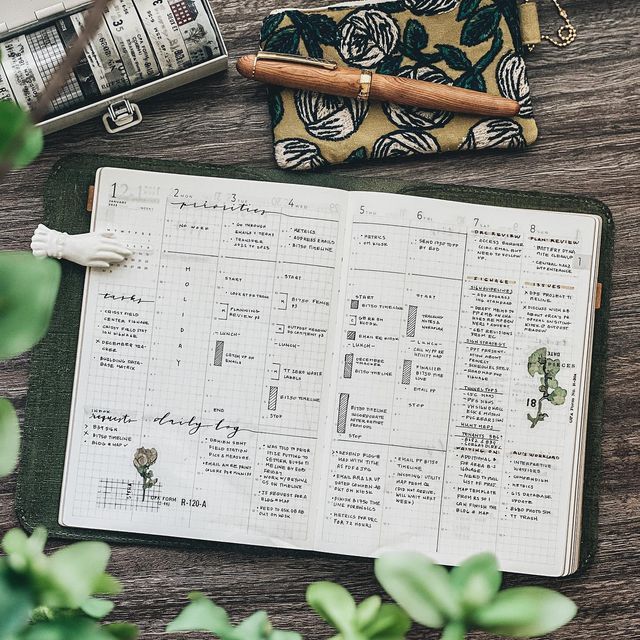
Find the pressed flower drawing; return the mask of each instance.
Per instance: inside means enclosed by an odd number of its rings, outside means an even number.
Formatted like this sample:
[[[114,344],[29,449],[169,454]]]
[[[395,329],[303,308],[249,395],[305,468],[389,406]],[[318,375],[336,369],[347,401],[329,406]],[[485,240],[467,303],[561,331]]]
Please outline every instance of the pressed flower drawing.
[[[144,501],[146,496],[146,490],[152,487],[157,483],[158,479],[154,477],[153,472],[150,467],[156,462],[158,455],[155,448],[148,449],[140,446],[136,451],[133,459],[133,463],[142,480],[142,485],[143,489],[142,496],[142,501]]]
[[[531,428],[533,428],[540,422],[547,418],[549,414],[542,412],[542,403],[546,401],[553,405],[558,406],[564,404],[566,399],[567,391],[559,386],[556,376],[560,370],[560,359],[553,359],[548,357],[547,348],[543,347],[533,352],[528,360],[528,373],[533,377],[540,374],[540,381],[539,390],[542,394],[539,400],[534,399],[528,400],[528,405],[537,409],[536,415],[527,414],[527,418],[531,423]]]

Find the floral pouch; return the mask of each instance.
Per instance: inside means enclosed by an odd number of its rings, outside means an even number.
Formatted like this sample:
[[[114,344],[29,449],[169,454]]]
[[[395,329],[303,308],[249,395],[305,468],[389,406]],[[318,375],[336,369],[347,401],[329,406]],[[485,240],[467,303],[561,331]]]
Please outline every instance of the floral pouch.
[[[521,103],[521,111],[517,118],[488,118],[375,102],[367,102],[311,92],[269,87],[268,92],[276,161],[282,169],[309,170],[330,164],[452,151],[490,148],[519,149],[533,143],[537,137],[521,41],[517,0],[370,0],[366,2],[338,4],[320,9],[274,11],[264,21],[261,33],[262,50],[334,60],[340,65],[468,88],[514,99]]]

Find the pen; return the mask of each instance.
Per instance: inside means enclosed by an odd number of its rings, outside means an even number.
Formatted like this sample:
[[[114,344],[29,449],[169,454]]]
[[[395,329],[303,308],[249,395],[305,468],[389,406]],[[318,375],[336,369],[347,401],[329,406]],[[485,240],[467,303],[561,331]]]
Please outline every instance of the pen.
[[[463,88],[408,78],[378,74],[372,71],[340,67],[333,61],[314,59],[301,56],[260,51],[257,55],[245,55],[238,60],[236,66],[239,73],[245,77],[269,84],[295,89],[303,89],[327,94],[364,100],[371,99],[421,108],[495,117],[513,117],[519,113],[520,106],[517,101]]]

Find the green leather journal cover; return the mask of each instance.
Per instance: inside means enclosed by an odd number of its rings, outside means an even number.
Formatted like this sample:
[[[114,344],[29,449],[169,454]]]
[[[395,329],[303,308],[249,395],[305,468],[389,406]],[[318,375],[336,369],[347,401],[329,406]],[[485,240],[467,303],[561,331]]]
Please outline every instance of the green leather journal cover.
[[[64,159],[56,165],[46,185],[44,197],[44,223],[53,228],[71,233],[88,232],[91,215],[87,211],[87,195],[98,167],[107,166],[197,175],[328,186],[350,190],[379,191],[498,206],[586,213],[601,216],[603,223],[599,280],[603,291],[601,307],[596,313],[588,426],[587,465],[585,476],[582,547],[581,554],[583,568],[594,553],[597,539],[598,496],[604,386],[614,227],[609,209],[597,200],[575,196],[432,184],[416,181],[409,183],[393,179],[342,177],[330,174],[313,175],[293,174],[275,170],[241,166],[196,165],[178,162],[78,155]],[[89,538],[117,542],[188,547],[216,547],[221,543],[112,532],[65,528],[57,523],[74,373],[85,269],[64,261],[62,283],[49,332],[32,354],[29,386],[16,500],[17,511],[21,524],[29,530],[39,525],[46,526],[52,537],[70,539]]]

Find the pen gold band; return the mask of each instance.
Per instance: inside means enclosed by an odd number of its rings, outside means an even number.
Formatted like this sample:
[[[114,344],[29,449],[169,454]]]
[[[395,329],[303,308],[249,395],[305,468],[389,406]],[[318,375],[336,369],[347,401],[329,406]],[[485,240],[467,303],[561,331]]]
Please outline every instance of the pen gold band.
[[[369,98],[371,87],[373,71],[367,70],[362,70],[360,77],[360,88],[358,93],[356,97],[358,100],[367,101]]]

